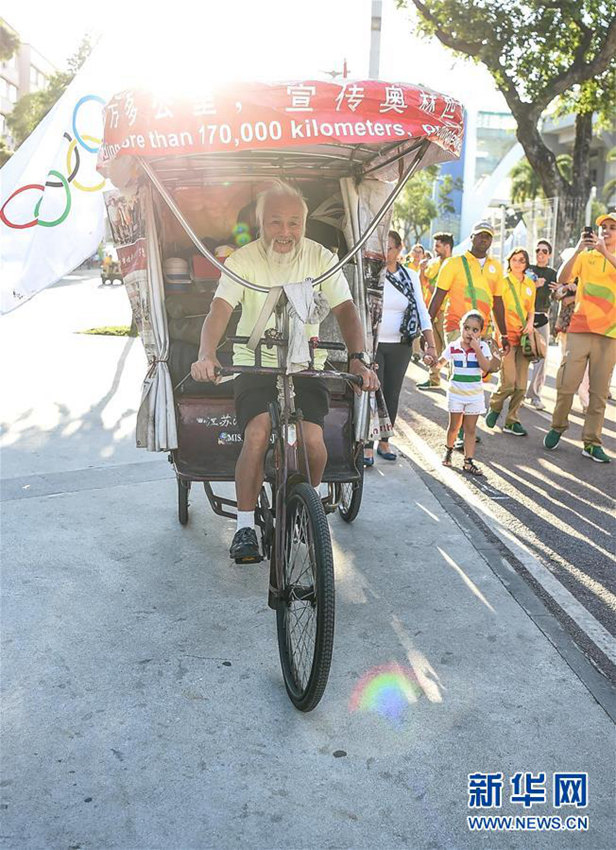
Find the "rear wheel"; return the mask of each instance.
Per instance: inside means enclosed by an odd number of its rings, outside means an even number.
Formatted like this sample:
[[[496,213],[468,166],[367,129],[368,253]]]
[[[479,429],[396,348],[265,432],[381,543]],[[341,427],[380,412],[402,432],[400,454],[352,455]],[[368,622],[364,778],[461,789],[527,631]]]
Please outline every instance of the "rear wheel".
[[[310,711],[319,703],[327,683],[333,650],[335,609],[334,568],[329,527],[321,500],[313,487],[306,483],[299,483],[292,488],[287,502],[283,573],[283,585],[277,609],[277,625],[279,652],[286,689],[293,704],[301,711]]]
[[[339,511],[340,515],[345,522],[350,523],[356,518],[360,510],[363,492],[364,476],[364,467],[360,457],[360,462],[358,465],[359,475],[359,479],[353,482],[345,482],[340,485],[340,494]]]
[[[188,521],[188,498],[190,490],[190,482],[179,478],[177,479],[178,493],[178,518],[181,525],[186,525]]]

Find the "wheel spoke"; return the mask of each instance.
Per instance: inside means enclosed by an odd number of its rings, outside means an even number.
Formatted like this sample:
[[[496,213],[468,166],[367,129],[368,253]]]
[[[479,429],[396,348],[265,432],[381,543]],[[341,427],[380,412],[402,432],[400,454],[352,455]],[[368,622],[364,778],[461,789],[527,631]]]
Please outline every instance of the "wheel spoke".
[[[314,588],[314,549],[308,513],[304,504],[299,501],[291,520],[291,533],[288,539],[289,549],[285,565],[286,569],[285,584],[289,593],[286,615],[288,626],[287,639],[290,657],[292,661],[292,669],[298,685],[303,689],[307,686],[312,667],[316,639],[317,601],[313,591],[314,604],[306,600],[293,598],[293,587]]]
[[[280,605],[278,609],[278,634],[282,666],[288,693],[296,707],[306,711],[315,707],[322,695],[328,677],[333,644],[334,608],[333,565],[329,532],[322,505],[310,485],[302,483],[295,486],[289,495],[282,567],[283,572]]]

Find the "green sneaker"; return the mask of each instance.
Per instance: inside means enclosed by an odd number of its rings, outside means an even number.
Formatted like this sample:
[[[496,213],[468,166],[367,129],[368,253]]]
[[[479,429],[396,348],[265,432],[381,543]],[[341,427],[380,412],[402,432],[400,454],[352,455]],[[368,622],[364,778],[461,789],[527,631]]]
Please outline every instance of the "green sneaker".
[[[528,432],[526,430],[519,422],[515,422],[510,424],[506,424],[502,429],[503,433],[511,434],[517,436],[526,436]]]
[[[498,419],[500,415],[500,411],[490,410],[485,418],[485,423],[486,427],[491,428],[495,426]]]
[[[551,429],[544,438],[543,443],[545,448],[551,450],[555,449],[559,442],[561,437],[561,433],[553,429]]]
[[[420,390],[431,390],[440,388],[440,384],[432,381],[429,379],[421,383],[416,384],[416,388]]]
[[[601,446],[593,445],[588,444],[584,446],[583,453],[582,451],[583,456],[591,458],[594,461],[600,463],[610,463],[611,461],[610,457],[605,452]]]

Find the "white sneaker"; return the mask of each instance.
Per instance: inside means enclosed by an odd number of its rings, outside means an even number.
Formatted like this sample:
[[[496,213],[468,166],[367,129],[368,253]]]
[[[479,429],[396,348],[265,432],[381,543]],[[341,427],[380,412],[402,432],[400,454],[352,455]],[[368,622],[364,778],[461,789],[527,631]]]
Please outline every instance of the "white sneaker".
[[[530,399],[530,404],[534,409],[539,410],[545,410],[545,406],[541,401],[540,399]]]

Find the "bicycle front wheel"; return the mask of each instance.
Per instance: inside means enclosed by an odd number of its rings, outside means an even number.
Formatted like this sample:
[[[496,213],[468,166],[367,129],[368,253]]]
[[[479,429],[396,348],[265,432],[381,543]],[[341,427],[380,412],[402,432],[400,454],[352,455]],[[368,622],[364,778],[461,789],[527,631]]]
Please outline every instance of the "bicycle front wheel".
[[[277,627],[279,651],[286,690],[293,704],[301,711],[311,711],[319,702],[327,684],[333,651],[335,608],[334,572],[330,532],[321,500],[314,488],[303,482],[292,487],[286,509],[286,527],[282,571],[283,585],[277,611]]]

